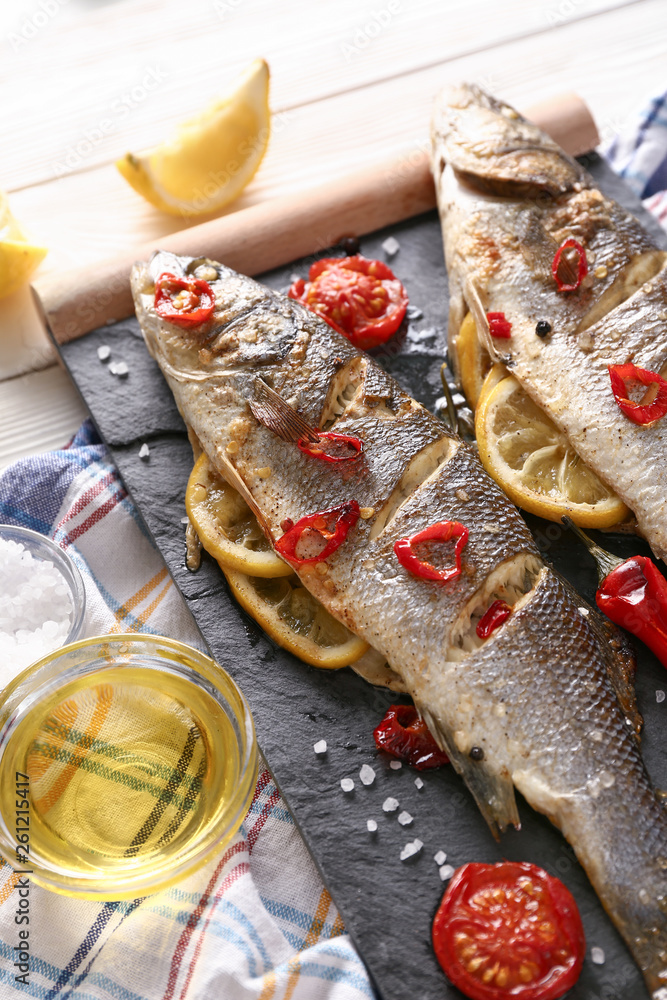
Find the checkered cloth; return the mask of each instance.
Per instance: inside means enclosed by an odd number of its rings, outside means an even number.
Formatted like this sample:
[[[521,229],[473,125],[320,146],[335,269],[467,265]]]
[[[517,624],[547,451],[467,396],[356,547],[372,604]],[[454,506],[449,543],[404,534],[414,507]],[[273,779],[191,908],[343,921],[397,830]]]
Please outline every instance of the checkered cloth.
[[[29,884],[29,957],[28,983],[14,980],[23,970],[15,965],[24,925],[14,922],[24,886],[8,864],[0,868],[0,997],[4,1000],[20,995],[81,1000],[355,1000],[374,997],[368,977],[264,762],[260,761],[259,775],[252,804],[238,836],[205,867],[175,887],[141,899],[105,903],[68,899]],[[86,581],[87,635],[139,631],[172,636],[195,645],[201,644],[196,627],[90,422],[86,421],[68,448],[19,461],[0,475],[0,521],[30,528],[53,537],[74,559]]]
[[[667,230],[667,92],[650,101],[633,126],[616,136],[604,154],[617,173],[630,185],[649,211],[654,214],[663,227]]]

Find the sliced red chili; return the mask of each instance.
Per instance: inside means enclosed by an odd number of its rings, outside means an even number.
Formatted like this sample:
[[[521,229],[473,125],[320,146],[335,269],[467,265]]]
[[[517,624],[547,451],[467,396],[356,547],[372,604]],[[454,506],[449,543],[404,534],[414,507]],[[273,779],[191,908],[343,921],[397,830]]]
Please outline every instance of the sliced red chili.
[[[415,706],[396,704],[390,706],[382,720],[373,733],[377,747],[408,763],[419,770],[435,768],[448,763],[450,758],[439,748],[425,722],[420,717]]]
[[[620,409],[633,422],[641,425],[647,426],[664,417],[667,412],[667,381],[659,374],[638,367],[631,363],[620,365],[608,366],[613,394]],[[648,393],[652,398],[635,403],[629,399],[627,385],[628,381],[636,381],[650,388]]]
[[[341,258],[328,258],[319,260],[310,267],[308,283],[299,278],[288,291],[289,297],[295,299],[320,316],[331,326],[359,348],[369,349],[384,343],[398,330],[407,309],[408,299],[404,287],[388,266],[381,261],[367,259],[360,255]]]
[[[512,612],[512,608],[504,601],[499,599],[493,602],[489,607],[476,626],[476,632],[479,638],[486,639],[509,618]]]
[[[489,331],[492,336],[499,339],[509,339],[511,336],[512,325],[503,312],[489,312],[486,316],[489,326]]]
[[[405,537],[396,541],[394,545],[394,551],[401,565],[412,574],[425,579],[445,582],[457,578],[461,573],[461,553],[467,542],[469,533],[467,528],[459,522],[453,521],[447,521],[434,524],[410,537]],[[445,569],[438,569],[431,563],[418,557],[414,551],[414,546],[429,542],[446,542],[456,538],[455,551],[455,566]]]
[[[436,957],[451,982],[472,1000],[556,1000],[574,985],[580,975],[585,956],[585,938],[581,919],[574,899],[562,882],[530,863],[503,862],[498,864],[469,863],[458,869],[447,887],[433,924],[432,935]]]
[[[569,237],[561,245],[556,252],[552,264],[552,273],[558,287],[558,291],[565,292],[573,291],[577,289],[588,272],[588,266],[584,248],[576,239]],[[569,255],[564,257],[565,251],[575,251],[578,257],[575,271]]]
[[[275,544],[276,551],[293,565],[298,566],[322,561],[338,549],[359,517],[360,508],[357,500],[351,500],[330,509],[305,516],[290,526]]]
[[[320,432],[318,442],[311,442],[301,438],[296,444],[303,453],[326,462],[335,463],[353,460],[363,452],[363,442],[357,437],[331,432]]]
[[[199,325],[210,318],[215,308],[214,292],[206,281],[193,278],[180,278],[166,271],[156,280],[154,305],[156,310],[161,317],[178,326],[189,328]]]

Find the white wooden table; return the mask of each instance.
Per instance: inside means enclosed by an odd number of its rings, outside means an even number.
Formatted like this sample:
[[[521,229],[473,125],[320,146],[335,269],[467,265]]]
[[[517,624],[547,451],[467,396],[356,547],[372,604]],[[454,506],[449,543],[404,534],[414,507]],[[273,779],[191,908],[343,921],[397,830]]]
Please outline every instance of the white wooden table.
[[[87,0],[5,0],[0,6],[0,131],[0,186],[8,191],[16,218],[50,251],[40,269],[41,274],[92,263],[146,241],[156,242],[177,228],[179,220],[155,210],[132,191],[115,170],[114,160],[129,150],[136,152],[166,138],[173,125],[204,108],[253,59],[262,55],[270,64],[273,126],[270,148],[259,173],[230,211],[279,195],[298,191],[426,143],[431,101],[445,82],[471,78],[521,108],[566,90],[575,90],[589,103],[604,143],[631,121],[649,97],[667,85],[667,3],[663,0],[406,0],[114,0],[95,4]],[[21,456],[64,445],[86,413],[67,374],[57,365],[26,288],[0,301],[0,467]]]

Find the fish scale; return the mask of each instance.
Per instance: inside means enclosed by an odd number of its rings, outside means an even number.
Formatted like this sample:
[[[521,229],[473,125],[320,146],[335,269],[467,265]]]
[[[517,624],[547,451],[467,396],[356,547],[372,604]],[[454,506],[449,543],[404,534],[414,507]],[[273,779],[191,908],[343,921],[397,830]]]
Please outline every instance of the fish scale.
[[[473,451],[409,396],[369,358],[360,356],[350,343],[302,307],[210,261],[219,277],[211,283],[217,306],[209,326],[183,331],[156,315],[153,280],[161,273],[189,274],[199,262],[159,252],[149,265],[134,265],[132,283],[137,313],[147,346],[160,365],[197,449],[204,448],[212,466],[242,492],[271,541],[281,537],[281,523],[353,499],[373,511],[355,524],[322,573],[309,564],[296,567],[302,583],[336,617],[383,654],[404,683],[440,743],[466,782],[493,831],[519,821],[514,794],[517,786],[532,806],[547,813],[568,837],[653,989],[665,981],[665,873],[651,860],[667,839],[667,823],[642,766],[633,725],[634,709],[627,681],[631,660],[619,632],[592,609],[583,617],[580,600],[541,559],[529,531],[515,508],[483,470]],[[315,426],[320,426],[348,373],[363,370],[357,391],[350,396],[333,426],[364,441],[364,455],[343,469],[311,459],[257,422],[249,407],[255,377],[260,376]],[[414,577],[398,563],[393,547],[396,540],[441,520],[460,519],[470,530],[459,577],[443,584]],[[486,639],[475,638],[474,613],[502,587],[515,607],[510,618]],[[612,787],[590,785],[603,769],[615,776]],[[631,843],[630,828],[646,833],[639,843]],[[601,740],[586,738],[588,731],[601,733]],[[647,929],[656,947],[646,945]]]

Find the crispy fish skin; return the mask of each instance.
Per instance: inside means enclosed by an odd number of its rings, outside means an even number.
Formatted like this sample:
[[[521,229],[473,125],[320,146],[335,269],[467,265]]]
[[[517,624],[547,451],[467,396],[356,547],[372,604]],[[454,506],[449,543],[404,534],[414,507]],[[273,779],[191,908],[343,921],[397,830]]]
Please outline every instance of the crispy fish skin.
[[[470,789],[493,831],[518,823],[514,787],[564,831],[654,990],[667,980],[667,872],[667,821],[642,765],[635,728],[636,711],[626,677],[632,659],[614,627],[604,624],[540,558],[533,539],[514,507],[487,476],[473,452],[352,345],[302,306],[216,264],[217,280],[211,280],[217,311],[207,327],[188,332],[164,322],[154,311],[154,282],[161,273],[186,274],[214,265],[158,253],[149,264],[135,265],[132,281],[136,307],[147,346],[160,365],[191,434],[217,470],[242,490],[272,541],[281,536],[280,524],[354,498],[374,515],[358,521],[343,544],[328,559],[325,575],[306,565],[298,570],[303,583],[334,615],[382,654],[400,677]],[[259,374],[312,425],[356,435],[364,441],[364,456],[343,469],[312,460],[256,422],[247,406]],[[470,529],[459,578],[444,585],[406,573],[393,554],[394,541],[440,520],[460,520]],[[475,638],[474,621],[499,591],[515,601],[512,617],[485,641]]]
[[[633,511],[639,528],[658,557],[667,559],[667,420],[645,427],[633,423],[623,414],[612,395],[608,366],[631,361],[639,367],[663,373],[667,365],[667,258],[630,214],[595,188],[592,178],[573,159],[555,154],[553,141],[510,108],[471,85],[443,92],[438,99],[432,125],[433,163],[451,292],[449,335],[454,357],[458,330],[467,310],[472,310],[479,334],[494,358],[505,363],[535,402],[545,410],[583,460]],[[576,291],[559,292],[550,267],[557,249],[570,235],[584,245],[590,272]],[[513,325],[510,339],[497,341],[485,334],[484,312],[503,312]],[[536,323],[542,319],[552,326],[547,339],[536,336]]]

